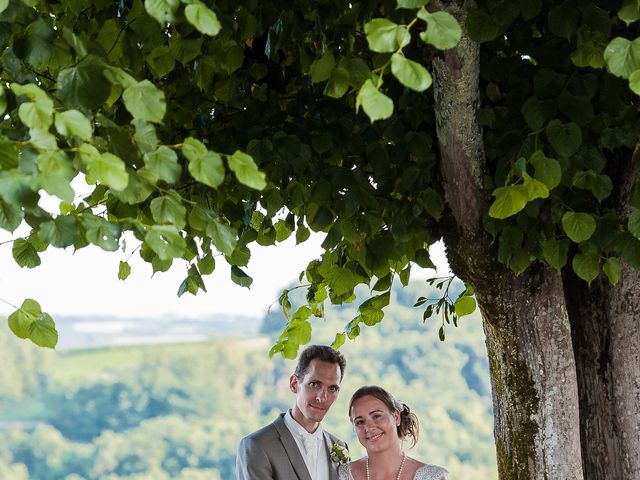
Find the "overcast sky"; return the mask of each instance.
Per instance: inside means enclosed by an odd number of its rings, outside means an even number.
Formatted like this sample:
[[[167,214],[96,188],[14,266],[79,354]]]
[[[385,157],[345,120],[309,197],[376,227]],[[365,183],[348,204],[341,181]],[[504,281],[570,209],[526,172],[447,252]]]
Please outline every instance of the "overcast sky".
[[[121,281],[117,279],[118,261],[127,259],[128,253],[103,251],[96,247],[90,246],[73,253],[72,249],[62,250],[52,247],[42,254],[42,264],[34,269],[20,268],[11,258],[11,243],[3,243],[0,248],[0,313],[6,315],[14,310],[6,302],[19,306],[25,298],[33,298],[41,304],[43,310],[51,314],[102,314],[121,317],[175,314],[196,317],[217,313],[233,313],[262,316],[277,298],[282,289],[294,282],[310,260],[319,256],[322,237],[316,236],[297,247],[293,238],[276,247],[252,247],[252,257],[246,272],[255,279],[250,289],[239,287],[230,281],[229,268],[224,260],[217,258],[216,269],[212,275],[204,277],[207,293],[199,292],[196,296],[186,293],[181,297],[177,296],[178,287],[187,274],[182,261],[176,261],[170,271],[157,273],[152,277],[151,266],[139,259],[137,253],[131,258],[132,272],[127,280]],[[434,256],[443,271],[447,269],[441,245],[435,248]],[[0,229],[0,243],[13,237]],[[416,267],[414,273],[424,277],[427,273]]]

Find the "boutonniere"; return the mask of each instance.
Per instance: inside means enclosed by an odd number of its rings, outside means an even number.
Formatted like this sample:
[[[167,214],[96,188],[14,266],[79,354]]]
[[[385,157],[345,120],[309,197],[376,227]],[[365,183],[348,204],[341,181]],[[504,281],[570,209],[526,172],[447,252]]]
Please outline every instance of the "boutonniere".
[[[336,442],[335,442],[332,447],[330,451],[330,460],[334,463],[341,465],[346,463],[350,461],[349,451],[343,446]]]

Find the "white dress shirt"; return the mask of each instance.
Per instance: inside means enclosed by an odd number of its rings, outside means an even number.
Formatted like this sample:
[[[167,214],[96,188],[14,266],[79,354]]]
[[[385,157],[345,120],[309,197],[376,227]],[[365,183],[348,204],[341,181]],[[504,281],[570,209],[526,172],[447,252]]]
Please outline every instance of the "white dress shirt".
[[[289,409],[284,416],[285,425],[291,433],[302,455],[312,480],[329,480],[329,459],[327,450],[324,446],[324,437],[322,427],[319,425],[315,432],[310,433],[293,418]]]

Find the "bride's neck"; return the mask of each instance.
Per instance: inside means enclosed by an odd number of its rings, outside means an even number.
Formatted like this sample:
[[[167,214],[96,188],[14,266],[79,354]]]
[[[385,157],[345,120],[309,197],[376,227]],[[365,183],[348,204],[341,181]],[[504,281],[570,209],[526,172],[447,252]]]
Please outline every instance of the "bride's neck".
[[[372,472],[382,472],[395,475],[403,458],[403,454],[401,445],[399,442],[398,445],[381,452],[372,453],[368,455],[369,461],[369,467]]]

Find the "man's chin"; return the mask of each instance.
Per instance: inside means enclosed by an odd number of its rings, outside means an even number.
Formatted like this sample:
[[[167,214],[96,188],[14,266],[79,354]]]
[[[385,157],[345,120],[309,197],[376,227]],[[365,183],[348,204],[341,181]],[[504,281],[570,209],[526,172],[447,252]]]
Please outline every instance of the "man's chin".
[[[313,421],[316,422],[321,422],[326,414],[326,410],[321,412],[318,412],[314,410],[310,410],[309,412],[308,410],[308,418]]]

